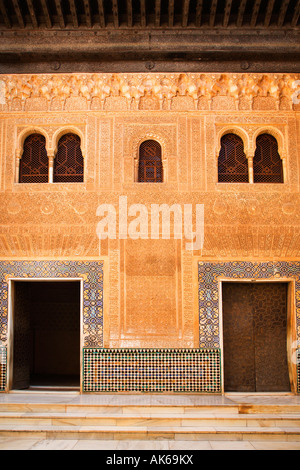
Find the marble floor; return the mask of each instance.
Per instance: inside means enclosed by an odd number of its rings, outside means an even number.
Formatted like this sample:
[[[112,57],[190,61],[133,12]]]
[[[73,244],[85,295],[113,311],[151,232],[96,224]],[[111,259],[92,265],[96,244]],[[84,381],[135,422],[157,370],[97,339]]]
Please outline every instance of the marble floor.
[[[94,440],[47,440],[25,439],[0,438],[0,451],[5,450],[100,450],[106,451],[113,450],[118,451],[126,450],[124,451],[150,450],[154,451],[161,450],[187,450],[196,452],[206,450],[300,450],[300,442],[258,441],[170,441],[166,440],[116,441]]]
[[[24,403],[110,405],[145,405],[208,406],[246,404],[263,405],[300,405],[300,396],[289,394],[227,394],[222,396],[208,395],[191,395],[187,394],[179,395],[149,394],[86,394],[82,395],[75,392],[62,393],[52,392],[45,393],[35,392],[13,392],[6,394],[0,394],[0,403]],[[0,437],[0,450],[121,450],[191,450],[195,452],[203,450],[300,450],[300,442],[287,441],[283,442],[262,440],[258,441],[189,441],[169,440],[163,439],[159,440],[109,440],[61,440],[57,439],[49,440],[43,439]]]
[[[17,391],[19,392],[0,393],[0,403],[45,403],[54,404],[56,403],[86,405],[149,405],[153,406],[158,405],[191,406],[215,406],[219,405],[226,406],[232,406],[237,404],[272,405],[300,405],[300,395],[295,395],[287,393],[261,394],[256,393],[252,394],[242,394],[236,393],[221,395],[178,394],[142,394],[138,393],[124,394],[120,393],[110,394],[82,394],[75,392],[68,392],[64,393],[56,392],[51,392]]]

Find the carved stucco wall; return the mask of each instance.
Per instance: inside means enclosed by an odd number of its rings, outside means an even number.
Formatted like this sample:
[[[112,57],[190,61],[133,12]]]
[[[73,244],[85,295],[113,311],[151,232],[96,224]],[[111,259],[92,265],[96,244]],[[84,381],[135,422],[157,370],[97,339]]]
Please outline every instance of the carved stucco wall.
[[[111,75],[23,75],[1,76],[0,125],[0,260],[105,260],[104,279],[106,296],[104,345],[112,347],[197,347],[199,320],[197,301],[197,261],[294,261],[300,259],[300,198],[299,194],[300,172],[300,105],[295,103],[295,83],[300,76],[266,75],[129,74]],[[120,195],[127,195],[128,205],[142,203],[149,209],[151,204],[205,204],[205,236],[203,250],[187,251],[183,240],[102,240],[100,250],[96,230],[99,219],[96,215],[97,207],[104,203],[112,204],[118,209]],[[54,157],[59,136],[68,131],[80,134],[85,164],[85,182],[76,184],[18,184],[16,175],[25,137],[35,131],[42,132],[46,138],[48,157]],[[262,132],[271,132],[277,139],[285,170],[285,184],[221,184],[217,182],[217,160],[221,136],[228,131],[235,132],[242,137],[247,158],[254,157],[256,135]],[[157,139],[162,147],[165,181],[161,184],[140,184],[135,181],[139,144],[147,138]]]

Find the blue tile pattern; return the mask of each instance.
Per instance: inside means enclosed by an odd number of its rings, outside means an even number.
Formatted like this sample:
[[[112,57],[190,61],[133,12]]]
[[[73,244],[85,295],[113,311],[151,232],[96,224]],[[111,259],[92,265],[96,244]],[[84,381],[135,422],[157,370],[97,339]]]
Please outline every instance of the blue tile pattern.
[[[103,261],[1,261],[0,266],[0,320],[1,324],[0,337],[3,346],[7,346],[8,336],[8,283],[11,278],[25,279],[34,278],[44,279],[55,278],[55,279],[76,278],[83,280],[83,343],[85,347],[103,347]]]

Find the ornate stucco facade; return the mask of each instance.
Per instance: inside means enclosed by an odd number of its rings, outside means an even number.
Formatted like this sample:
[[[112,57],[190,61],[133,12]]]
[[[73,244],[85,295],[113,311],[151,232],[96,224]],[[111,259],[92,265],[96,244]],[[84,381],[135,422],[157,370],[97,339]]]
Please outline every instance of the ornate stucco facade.
[[[95,351],[124,350],[131,348],[137,357],[141,350],[201,350],[200,354],[218,354],[212,390],[204,387],[202,391],[223,392],[222,281],[234,280],[283,281],[289,284],[287,343],[291,391],[299,391],[297,361],[293,360],[300,336],[300,99],[300,75],[266,74],[142,74],[98,74],[2,75],[0,82],[0,186],[1,212],[0,232],[1,312],[1,343],[6,371],[2,373],[2,390],[11,388],[13,320],[12,283],[19,279],[80,279],[82,284],[80,344],[82,384],[90,371],[84,362],[84,355]],[[145,231],[135,238],[120,235],[118,222],[115,237],[98,240],[99,205],[109,204],[116,208],[117,222],[120,217],[120,198],[126,196],[127,208],[139,203],[150,213],[151,205],[155,204],[204,206],[204,243],[199,249],[187,250],[184,238],[175,237],[171,227],[171,236],[163,238],[161,227],[155,240]],[[53,183],[53,165],[60,136],[70,132],[79,135],[84,159],[84,181],[80,183]],[[249,183],[218,183],[218,160],[222,136],[231,132],[242,139],[249,170]],[[253,162],[257,137],[265,132],[276,138],[283,169],[283,184],[253,182]],[[43,134],[49,162],[49,183],[19,183],[19,172],[25,138],[34,133]],[[139,183],[137,177],[140,144],[148,139],[156,140],[162,146],[163,183]],[[128,224],[135,218],[128,213]],[[99,390],[87,387],[87,391]]]

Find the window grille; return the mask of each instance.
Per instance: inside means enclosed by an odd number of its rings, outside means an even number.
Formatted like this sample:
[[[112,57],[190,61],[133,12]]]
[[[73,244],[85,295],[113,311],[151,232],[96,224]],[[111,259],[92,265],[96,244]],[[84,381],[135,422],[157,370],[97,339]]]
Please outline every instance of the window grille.
[[[32,134],[26,138],[23,149],[23,153],[22,157],[20,161],[19,180],[20,183],[48,183],[48,159],[47,152],[45,146],[46,140],[44,136],[40,134]]]
[[[218,160],[218,182],[241,183],[246,183],[249,181],[248,174],[248,163],[247,158],[244,152],[243,142],[241,138],[234,134],[228,134],[223,136],[221,140],[221,147]]]
[[[53,182],[64,182],[68,183],[79,182],[83,182],[84,178],[84,162],[81,150],[80,142],[81,143],[79,136],[69,133],[63,136],[59,141],[58,146],[58,150],[56,156],[54,160],[54,169]]]
[[[141,144],[139,154],[139,158],[138,181],[141,182],[153,182],[151,183],[163,182],[163,169],[161,155],[161,147],[159,143],[155,141],[151,140],[147,140]]]
[[[257,139],[257,145],[255,155],[253,161],[254,183],[283,183],[283,170],[282,161],[278,152],[278,144],[275,138],[268,134],[261,134]]]

